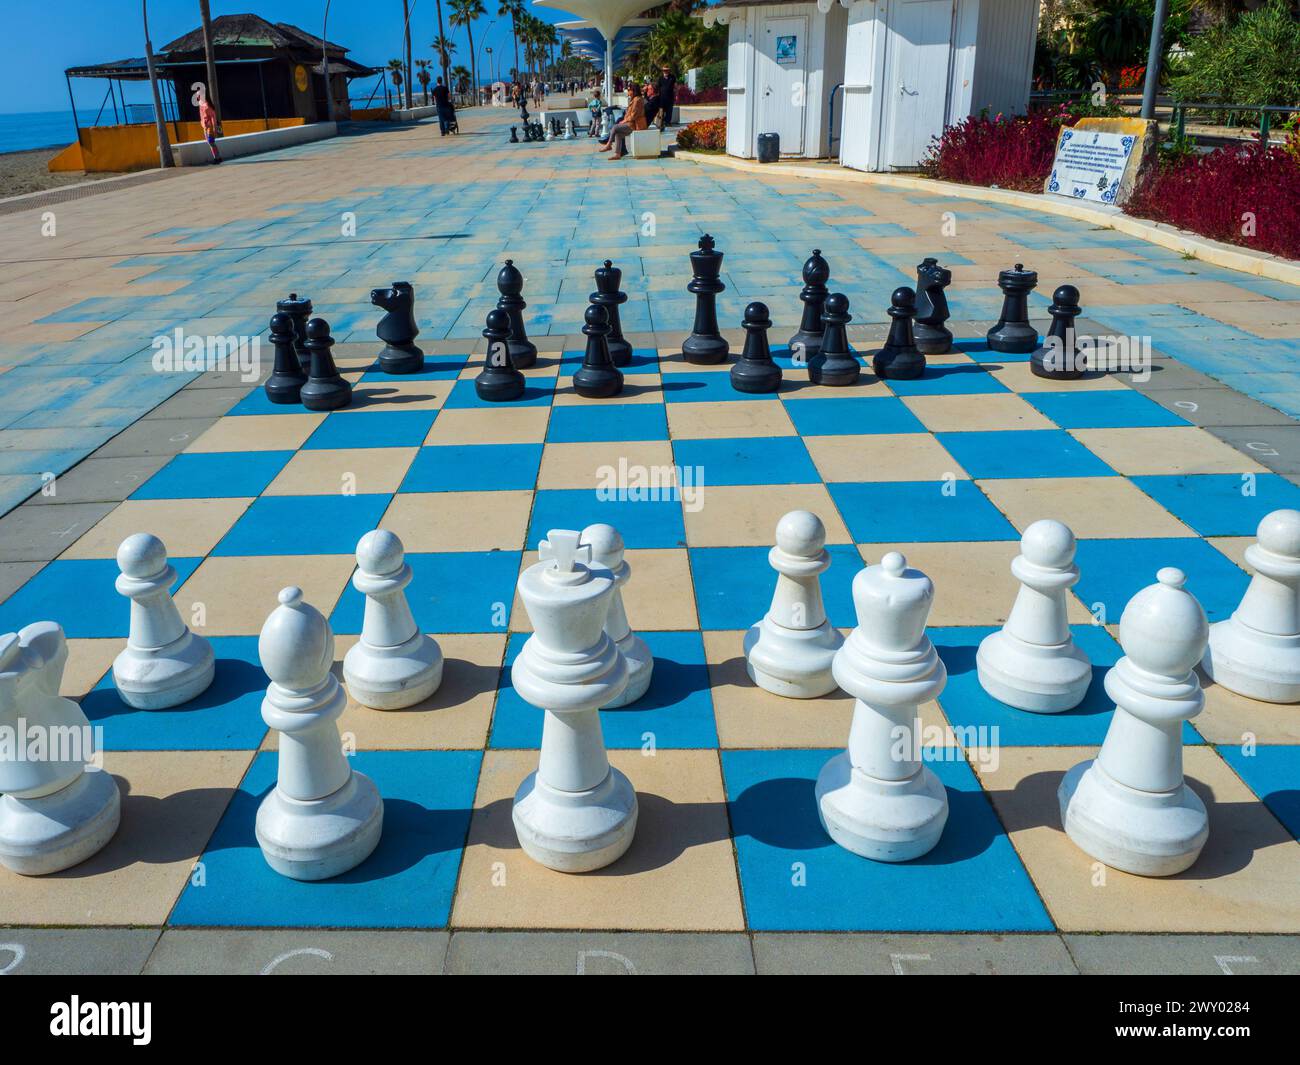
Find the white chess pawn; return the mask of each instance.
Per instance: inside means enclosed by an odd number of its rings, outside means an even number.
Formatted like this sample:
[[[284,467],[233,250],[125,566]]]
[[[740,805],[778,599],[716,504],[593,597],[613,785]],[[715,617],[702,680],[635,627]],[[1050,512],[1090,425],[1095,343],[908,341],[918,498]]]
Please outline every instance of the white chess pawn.
[[[777,695],[794,698],[815,698],[832,692],[836,686],[831,664],[844,639],[827,619],[822,598],[819,576],[832,564],[825,546],[826,530],[817,515],[803,510],[786,513],[776,527],[776,544],[769,553],[768,561],[778,574],[774,596],[768,613],[746,633],[743,644],[748,673],[758,686]]]
[[[116,556],[121,572],[115,583],[116,590],[131,600],[129,634],[126,648],[116,657],[113,666],[114,683],[123,702],[132,707],[153,710],[177,706],[198,696],[211,684],[214,676],[215,657],[209,641],[189,630],[174,603],[169,590],[178,575],[169,563],[165,546],[157,536],[139,532],[122,541]]]
[[[279,732],[278,785],[265,797],[256,815],[256,837],[268,864],[280,874],[299,880],[321,880],[346,872],[364,861],[379,843],[383,820],[383,802],[373,781],[352,769],[342,751],[337,721],[346,706],[346,695],[331,669],[334,656],[334,638],[325,616],[304,601],[299,587],[287,587],[279,593],[279,606],[269,615],[259,638],[259,661],[271,681],[261,707],[265,724]]]
[[[0,637],[0,728],[12,738],[10,743],[0,743],[0,864],[22,875],[43,875],[69,868],[94,855],[111,840],[120,822],[120,793],[112,775],[97,767],[93,730],[78,704],[58,694],[69,651],[62,628],[52,621],[42,621]]]
[[[946,684],[946,669],[924,630],[933,600],[933,584],[925,574],[908,566],[903,555],[891,551],[878,564],[859,571],[851,585],[858,623],[834,659],[834,679],[856,699],[847,750],[826,762],[814,790],[822,823],[834,841],[852,852],[878,861],[901,862],[923,856],[938,843],[949,813],[945,787],[922,761],[919,706],[937,697]]]
[[[1202,711],[1204,696],[1194,669],[1207,647],[1208,623],[1199,602],[1183,588],[1186,578],[1178,568],[1162,568],[1157,574],[1157,583],[1141,590],[1128,603],[1120,620],[1120,642],[1125,654],[1106,676],[1105,689],[1117,705],[1098,757],[1075,766],[1065,775],[1057,791],[1064,831],[1085,853],[1114,868],[1145,876],[1168,876],[1184,871],[1196,860],[1208,836],[1208,818],[1203,802],[1183,782],[1182,725]]]
[[[977,652],[977,676],[984,690],[996,699],[1019,709],[1040,713],[1058,713],[1078,706],[1088,690],[1092,674],[1089,659],[1073,642],[1067,619],[1067,592],[1080,578],[1074,559],[1076,547],[1074,534],[1066,525],[1050,519],[1031,523],[1022,536],[1020,553],[1013,561],[1010,569],[1021,585],[1005,627],[983,639]]]
[[[352,579],[353,586],[366,597],[362,630],[359,640],[344,656],[343,675],[348,691],[357,702],[374,709],[393,710],[413,706],[436,692],[443,675],[443,656],[437,643],[418,629],[404,592],[412,577],[411,567],[404,560],[404,548],[398,536],[386,530],[374,530],[361,537],[356,552],[358,567]]]
[[[1208,676],[1228,690],[1258,700],[1275,703],[1300,703],[1300,511],[1285,509],[1269,513],[1258,526],[1258,542],[1248,547],[1244,558],[1255,573],[1242,601],[1229,619],[1210,625],[1209,647],[1201,664]]]
[[[605,707],[610,708],[624,707],[641,698],[649,688],[653,667],[653,656],[646,642],[632,631],[627,617],[621,590],[631,578],[631,568],[624,558],[624,541],[614,526],[595,523],[581,532],[581,542],[591,548],[591,559],[595,565],[609,569],[616,581],[605,625],[605,631],[616,644],[627,663],[629,674],[628,683],[622,694]]]
[[[590,563],[590,549],[575,531],[552,530],[538,548],[541,560],[520,574],[518,590],[534,629],[512,666],[512,684],[521,697],[545,711],[538,771],[526,777],[514,797],[513,820],[520,843],[528,855],[545,866],[563,872],[585,872],[606,866],[618,859],[632,843],[638,809],[635,791],[626,776],[609,765],[598,710],[616,701],[627,682],[627,664],[603,626],[617,583],[613,573]]]

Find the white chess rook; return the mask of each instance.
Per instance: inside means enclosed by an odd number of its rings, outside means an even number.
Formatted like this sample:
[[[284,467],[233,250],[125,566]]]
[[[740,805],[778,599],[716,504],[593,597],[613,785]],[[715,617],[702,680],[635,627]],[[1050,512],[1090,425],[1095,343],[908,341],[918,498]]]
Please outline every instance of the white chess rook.
[[[1274,703],[1300,703],[1300,511],[1287,509],[1270,512],[1258,526],[1257,543],[1248,546],[1244,558],[1255,574],[1241,602],[1230,618],[1210,626],[1209,647],[1201,664],[1207,675],[1226,689],[1257,700]]]
[[[768,613],[746,633],[743,644],[749,675],[759,687],[778,695],[793,698],[813,698],[829,694],[836,686],[831,664],[844,639],[826,618],[819,577],[832,564],[825,548],[826,529],[814,513],[800,510],[785,514],[776,525],[776,544],[769,553],[769,562],[778,575],[772,603]]]
[[[945,787],[921,760],[919,706],[937,697],[946,684],[946,669],[924,630],[933,599],[933,584],[926,575],[907,566],[904,556],[891,551],[878,564],[858,572],[852,586],[858,624],[834,658],[834,676],[840,687],[856,698],[847,750],[828,761],[819,775],[814,792],[823,826],[836,843],[855,853],[877,861],[900,862],[921,857],[937,845],[949,814]]]
[[[352,770],[342,751],[337,722],[346,705],[346,695],[332,671],[335,638],[321,613],[303,601],[301,589],[289,587],[279,592],[279,606],[269,615],[259,638],[259,658],[271,682],[261,707],[265,724],[279,732],[278,782],[259,807],[256,818],[256,837],[268,864],[282,875],[300,880],[321,880],[344,873],[364,861],[379,843],[383,821],[383,802],[372,780]]]
[[[605,708],[620,708],[635,702],[643,696],[650,686],[654,662],[652,654],[646,642],[632,631],[626,613],[622,592],[631,575],[631,567],[624,557],[625,546],[621,536],[615,528],[606,524],[594,524],[581,532],[581,542],[591,547],[592,563],[610,570],[616,582],[605,624],[605,631],[616,644],[627,663],[629,674],[628,682],[622,694]]]
[[[598,710],[616,701],[628,680],[627,663],[605,629],[606,617],[617,583],[612,572],[590,563],[590,546],[579,543],[579,532],[553,529],[539,547],[540,561],[521,573],[517,587],[534,629],[512,666],[512,683],[522,698],[545,711],[538,771],[525,778],[514,797],[513,820],[521,846],[533,860],[560,872],[586,872],[611,864],[627,850],[633,839],[638,809],[635,791],[626,776],[609,765]]]
[[[1012,562],[1011,569],[1021,586],[1005,627],[983,639],[977,652],[977,676],[984,690],[996,699],[1019,709],[1040,713],[1057,713],[1077,707],[1087,693],[1093,671],[1086,654],[1074,644],[1067,621],[1067,592],[1080,578],[1074,560],[1076,545],[1072,531],[1060,522],[1042,519],[1030,525],[1022,536],[1021,552]]]
[[[395,710],[413,706],[435,693],[443,676],[443,656],[437,642],[420,631],[410,609],[405,590],[412,578],[411,567],[405,562],[403,545],[396,535],[383,529],[364,534],[357,546],[357,569],[351,582],[366,598],[362,629],[358,642],[344,655],[343,674],[348,691],[357,702],[374,709]]]
[[[1205,699],[1194,669],[1206,649],[1209,625],[1198,601],[1184,589],[1185,575],[1173,567],[1158,571],[1156,583],[1137,593],[1127,605],[1120,620],[1120,642],[1125,654],[1107,675],[1104,688],[1117,705],[1098,757],[1075,766],[1063,777],[1058,793],[1062,822],[1069,837],[1086,853],[1109,866],[1142,876],[1166,876],[1180,873],[1195,862],[1208,836],[1208,817],[1201,799],[1183,782],[1182,725],[1201,711]]]
[[[81,863],[107,845],[120,823],[120,794],[112,775],[87,764],[96,758],[92,730],[80,706],[58,694],[69,652],[62,628],[52,621],[42,621],[0,637],[0,727],[11,737],[24,737],[25,743],[0,744],[0,864],[19,874],[36,876],[57,872]]]
[[[115,583],[117,591],[131,600],[128,644],[113,662],[113,678],[120,697],[129,706],[149,710],[169,708],[187,702],[205,691],[214,679],[215,657],[208,641],[188,630],[168,591],[178,575],[169,563],[165,546],[157,536],[139,532],[122,541],[116,556],[121,572]]]

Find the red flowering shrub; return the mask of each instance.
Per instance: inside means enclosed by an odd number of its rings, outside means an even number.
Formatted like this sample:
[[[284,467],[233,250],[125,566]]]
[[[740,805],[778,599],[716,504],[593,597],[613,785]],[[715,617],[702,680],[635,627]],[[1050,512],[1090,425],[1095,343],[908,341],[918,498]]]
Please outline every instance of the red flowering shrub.
[[[1059,127],[1073,125],[1078,117],[1063,106],[1056,111],[1034,111],[1027,115],[989,117],[984,114],[970,116],[960,123],[948,127],[934,140],[921,164],[922,172],[939,179],[961,183],[1026,191],[1040,191],[1051,168]]]
[[[726,152],[726,118],[722,117],[692,122],[677,132],[677,147],[683,150],[705,152]]]
[[[1126,213],[1187,229],[1211,238],[1294,259],[1300,259],[1300,159],[1283,147],[1256,144],[1228,145],[1204,155],[1187,155],[1153,169],[1144,177],[1124,208]]]
[[[674,95],[675,105],[715,104],[726,102],[726,93],[724,87],[705,88],[695,92],[685,85],[679,85],[676,89]]]

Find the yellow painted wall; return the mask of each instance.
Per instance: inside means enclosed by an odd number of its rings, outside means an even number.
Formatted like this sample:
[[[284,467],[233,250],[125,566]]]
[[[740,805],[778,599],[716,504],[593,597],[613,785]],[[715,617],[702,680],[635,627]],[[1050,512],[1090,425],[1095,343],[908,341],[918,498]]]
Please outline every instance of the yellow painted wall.
[[[47,169],[52,172],[80,171],[89,172],[126,172],[159,166],[156,125],[141,124],[93,127],[81,130],[79,142],[71,145],[48,162]],[[228,136],[303,125],[305,120],[299,117],[284,118],[229,120],[222,122],[223,134]],[[167,122],[168,137],[173,143],[203,139],[202,127],[196,122]]]

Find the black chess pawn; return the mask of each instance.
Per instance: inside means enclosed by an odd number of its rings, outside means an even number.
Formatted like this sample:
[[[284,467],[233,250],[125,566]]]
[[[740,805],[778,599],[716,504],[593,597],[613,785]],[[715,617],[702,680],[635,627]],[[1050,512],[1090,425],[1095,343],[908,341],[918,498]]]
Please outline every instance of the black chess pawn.
[[[716,311],[716,296],[727,287],[719,278],[724,253],[715,251],[715,240],[706,233],[698,242],[698,250],[689,253],[693,277],[687,287],[690,292],[696,295],[696,308],[692,334],[683,342],[682,353],[687,362],[698,364],[716,364],[725,361],[729,352],[729,344],[721,335],[718,325]]]
[[[803,362],[820,352],[824,329],[822,315],[828,292],[826,283],[830,275],[829,265],[822,256],[820,249],[814,249],[813,253],[805,262],[802,269],[804,286],[799,296],[804,305],[799,329],[789,340],[789,349],[798,358],[802,352]]]
[[[296,404],[300,402],[300,391],[307,378],[300,365],[295,348],[294,320],[286,313],[278,311],[270,320],[270,341],[274,348],[274,360],[272,372],[263,387],[270,402],[278,404]]]
[[[277,301],[276,307],[277,313],[286,313],[292,318],[295,338],[294,345],[302,372],[306,375],[310,368],[310,354],[307,344],[306,324],[313,311],[312,301],[306,297],[300,297],[295,293],[290,293],[289,297]]]
[[[527,305],[521,294],[524,286],[524,279],[521,273],[513,264],[513,260],[507,259],[498,274],[496,284],[500,294],[497,307],[507,313],[509,325],[509,349],[514,366],[519,369],[529,368],[537,362],[537,347],[527,338],[522,312]]]
[[[917,267],[916,312],[913,330],[915,346],[923,354],[944,354],[950,351],[953,335],[945,324],[950,315],[944,288],[952,281],[951,271],[940,266],[935,258],[927,257]]]
[[[622,271],[613,265],[611,260],[605,260],[602,267],[595,269],[596,291],[589,296],[590,302],[601,305],[607,309],[610,329],[607,344],[613,364],[619,367],[628,366],[631,360],[632,347],[622,334],[619,306],[629,299],[620,289]]]
[[[849,347],[846,328],[852,317],[849,312],[849,299],[842,293],[831,293],[826,300],[823,313],[824,334],[819,354],[808,360],[808,370],[810,379],[813,383],[833,386],[845,386],[854,384],[859,380],[861,364]]]
[[[379,368],[383,373],[399,375],[420,372],[424,365],[424,353],[413,342],[419,331],[414,311],[413,287],[409,282],[395,281],[388,289],[373,289],[370,294],[371,303],[382,308],[387,312],[377,325],[377,336],[386,343],[378,357]]]
[[[608,314],[605,307],[596,303],[591,303],[584,314],[585,323],[581,330],[587,338],[583,364],[574,374],[573,382],[575,391],[584,398],[607,398],[620,394],[623,387],[623,375],[614,365],[607,346],[609,330]]]
[[[1017,263],[1013,269],[1001,271],[998,278],[998,284],[1004,295],[1002,311],[998,323],[986,333],[988,345],[991,350],[1009,354],[1030,354],[1038,347],[1038,335],[1036,329],[1029,323],[1027,300],[1028,294],[1037,286],[1038,278],[1035,271],[1025,269],[1022,264]]]
[[[1081,312],[1079,289],[1069,284],[1056,288],[1049,310],[1052,320],[1043,346],[1034,350],[1030,357],[1030,370],[1035,376],[1055,380],[1076,380],[1084,377],[1086,369],[1077,351],[1075,321]]]
[[[316,317],[307,322],[307,344],[311,359],[308,381],[301,386],[300,397],[303,406],[312,411],[329,411],[347,406],[352,400],[352,385],[338,373],[331,352],[334,343],[328,322],[322,318]]]
[[[515,144],[520,143],[517,133],[517,126],[511,126],[510,129],[511,136],[510,137],[509,143]]]
[[[760,302],[752,302],[744,310],[743,327],[746,334],[744,344],[738,361],[731,367],[730,374],[732,386],[737,391],[753,394],[775,393],[779,390],[782,379],[782,370],[773,360],[770,351],[767,333],[772,324],[767,306]]]
[[[525,393],[526,379],[515,364],[510,354],[508,341],[510,333],[508,313],[499,308],[495,308],[488,313],[482,334],[489,342],[484,368],[475,379],[475,390],[480,399],[490,402],[505,402],[517,399]]]
[[[926,367],[926,358],[915,343],[912,320],[916,312],[916,293],[908,287],[900,287],[891,294],[891,305],[887,312],[891,320],[889,333],[884,346],[875,353],[873,359],[873,371],[880,379],[907,380],[921,377]]]

